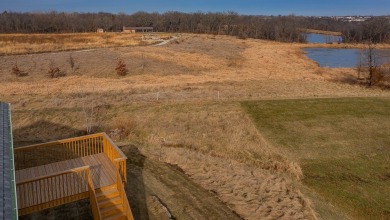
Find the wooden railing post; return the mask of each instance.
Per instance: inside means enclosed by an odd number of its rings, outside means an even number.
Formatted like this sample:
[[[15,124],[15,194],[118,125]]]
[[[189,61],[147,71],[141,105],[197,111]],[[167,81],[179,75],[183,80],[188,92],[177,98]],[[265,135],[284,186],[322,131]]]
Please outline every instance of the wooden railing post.
[[[104,153],[115,166],[117,174],[117,183],[121,193],[122,200],[126,200],[125,209],[128,210],[132,219],[131,212],[124,189],[123,183],[127,182],[126,167],[126,163],[127,157],[105,133],[100,133],[81,137],[73,138],[35,145],[17,148],[15,150],[16,165],[18,170],[36,166],[44,165],[55,162],[72,159],[99,153]],[[64,204],[70,202],[90,197],[92,209],[95,219],[101,217],[98,205],[89,167],[83,167],[39,177],[21,181],[17,183],[18,196],[22,209],[20,212],[26,214]]]
[[[95,189],[91,176],[90,171],[90,169],[87,170],[88,186],[89,193],[91,208],[92,208],[93,216],[95,220],[99,220],[102,219],[101,213],[99,208],[96,196]]]
[[[89,166],[86,166],[69,170],[48,175],[24,180],[16,183],[19,204],[18,207],[20,215],[28,214],[33,212],[42,210],[86,198],[88,198],[88,184],[86,187],[87,175],[89,170]]]
[[[104,135],[102,133],[90,135],[74,138],[65,139],[46,143],[27,146],[23,147],[19,147],[14,149],[16,170],[24,169],[26,168],[43,165],[66,160],[73,159],[85,156],[101,153],[108,150],[107,146],[107,140],[104,139]],[[101,139],[104,143],[99,143]]]
[[[103,147],[104,151],[103,149],[104,152],[107,156],[108,157],[110,158],[109,149],[108,143],[106,137],[103,136]]]
[[[124,186],[122,182],[122,177],[121,179],[120,174],[117,170],[116,176],[117,182],[117,187],[118,191],[119,191],[123,206],[123,211],[126,216],[128,220],[132,220],[134,219],[132,214],[128,200],[126,194]]]

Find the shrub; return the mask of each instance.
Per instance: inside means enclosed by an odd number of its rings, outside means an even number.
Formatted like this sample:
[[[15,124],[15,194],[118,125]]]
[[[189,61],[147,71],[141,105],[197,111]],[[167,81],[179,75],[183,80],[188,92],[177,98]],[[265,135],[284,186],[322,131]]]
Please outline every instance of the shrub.
[[[56,67],[53,63],[52,61],[51,64],[47,73],[47,74],[49,78],[54,78],[63,77],[67,74],[66,73],[61,71],[59,67]]]
[[[128,138],[132,135],[134,135],[135,129],[137,125],[136,121],[133,118],[121,116],[113,119],[112,120],[109,126],[106,130],[108,130],[107,132],[112,139],[117,140],[121,140],[127,138]]]
[[[61,70],[57,67],[50,67],[48,71],[48,76],[51,78],[55,78],[56,74],[57,76],[58,74],[60,71]]]
[[[22,69],[21,71],[17,64],[16,62],[12,68],[12,74],[18,77],[20,77],[27,76],[28,74],[27,72],[23,72]]]
[[[372,74],[372,84],[376,84],[385,83],[389,81],[390,73],[390,68],[384,66],[380,66],[380,67],[375,68]]]
[[[126,65],[123,61],[124,60],[118,60],[117,65],[115,69],[117,74],[121,76],[125,76],[127,74],[127,70]]]

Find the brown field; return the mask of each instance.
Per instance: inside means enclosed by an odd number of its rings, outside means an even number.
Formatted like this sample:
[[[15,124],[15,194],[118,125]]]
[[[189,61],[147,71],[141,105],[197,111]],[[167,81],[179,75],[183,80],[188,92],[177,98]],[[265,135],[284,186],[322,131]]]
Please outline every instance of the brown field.
[[[122,33],[77,33],[75,34],[0,34],[0,55],[22,54],[31,53],[37,53],[59,51],[64,51],[86,49],[108,47],[131,46],[148,45],[154,43],[153,41],[142,41],[143,34],[139,33],[134,34]],[[160,34],[160,38],[166,38],[170,35],[164,34]]]
[[[92,117],[96,130],[109,132],[120,144],[133,144],[147,159],[176,165],[195,182],[211,192],[238,215],[246,219],[270,219],[283,218],[287,219],[346,218],[345,214],[303,186],[301,182],[302,172],[298,163],[284,151],[270,144],[257,129],[239,103],[243,100],[314,98],[321,97],[390,97],[390,91],[377,88],[370,88],[341,82],[356,79],[355,69],[333,69],[321,68],[314,62],[304,56],[302,49],[311,45],[272,42],[252,39],[242,40],[226,36],[196,35],[183,34],[175,41],[163,46],[98,48],[86,51],[71,51],[54,53],[0,56],[0,100],[12,103],[14,136],[17,145],[34,142],[40,142],[78,134],[86,128],[85,112]],[[53,63],[66,73],[65,77],[50,79],[46,77],[49,66]],[[116,76],[115,69],[117,59],[121,59],[127,64],[128,74],[123,77]],[[29,73],[27,77],[16,77],[11,74],[12,66],[17,62],[21,70]],[[148,187],[152,187],[160,198],[170,198],[165,192],[147,185],[153,183],[143,182]],[[180,210],[171,209],[173,216],[181,216]],[[326,215],[319,215],[318,209],[325,210]],[[74,68],[69,63],[70,56],[74,61]],[[123,129],[119,134],[113,131],[118,128]],[[176,205],[170,200],[171,208]]]

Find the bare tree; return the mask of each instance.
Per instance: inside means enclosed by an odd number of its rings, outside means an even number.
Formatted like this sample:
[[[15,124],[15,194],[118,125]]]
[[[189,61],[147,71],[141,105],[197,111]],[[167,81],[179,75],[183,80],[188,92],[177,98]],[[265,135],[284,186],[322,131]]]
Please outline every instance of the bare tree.
[[[93,133],[93,130],[96,125],[96,121],[95,123],[96,117],[95,104],[93,100],[88,100],[86,99],[83,103],[82,107],[82,111],[84,116],[86,131],[87,134],[89,134]]]
[[[358,79],[361,79],[361,75],[364,74],[368,86],[371,86],[375,84],[378,84],[390,74],[385,64],[389,62],[390,57],[383,56],[380,51],[376,48],[375,44],[371,40],[366,42],[367,49],[361,51],[360,56],[360,60],[357,67]]]
[[[74,72],[75,70],[75,60],[72,54],[70,54],[69,57],[68,61],[72,71]]]

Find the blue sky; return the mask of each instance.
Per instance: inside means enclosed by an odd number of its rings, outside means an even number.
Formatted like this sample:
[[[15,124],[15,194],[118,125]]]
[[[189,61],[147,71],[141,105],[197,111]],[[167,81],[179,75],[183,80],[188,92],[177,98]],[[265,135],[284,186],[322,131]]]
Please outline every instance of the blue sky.
[[[390,15],[390,0],[294,0],[142,0],[66,0],[0,0],[0,11],[13,11],[20,12],[43,11],[49,11],[53,10],[71,12],[107,12],[116,13],[120,12],[129,13],[133,13],[138,11],[157,12],[175,11],[188,12],[194,12],[198,11],[209,12],[219,12],[234,11],[242,14],[265,15],[286,15],[290,14],[303,15],[331,16],[338,15]]]

